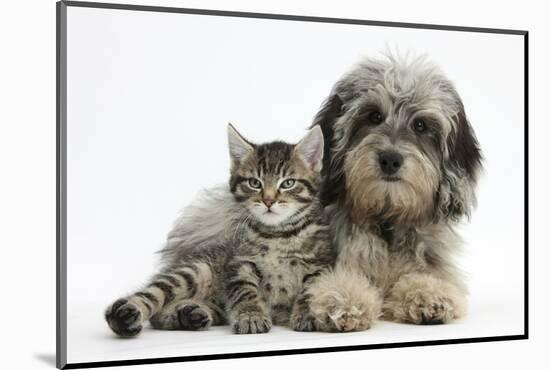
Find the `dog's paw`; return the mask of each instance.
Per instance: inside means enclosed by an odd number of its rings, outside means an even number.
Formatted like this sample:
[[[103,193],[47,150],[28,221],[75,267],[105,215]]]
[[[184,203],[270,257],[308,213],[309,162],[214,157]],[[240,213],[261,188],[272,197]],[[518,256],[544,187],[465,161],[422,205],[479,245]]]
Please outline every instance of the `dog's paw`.
[[[384,304],[384,318],[393,321],[427,325],[444,324],[463,315],[465,308],[465,299],[460,290],[453,285],[429,275],[424,275],[416,274],[401,278],[395,285],[390,292]]]
[[[432,325],[443,324],[452,320],[455,316],[454,311],[455,311],[453,303],[449,298],[429,292],[418,290],[409,292],[404,296],[403,301],[394,304],[402,306],[397,309],[387,309],[387,315],[390,319],[417,324]]]
[[[454,309],[452,302],[446,297],[435,296],[427,294],[423,294],[422,292],[418,292],[412,295],[406,304],[408,304],[409,315],[414,321],[416,323],[427,325],[434,325],[446,323],[454,317],[453,313]]]
[[[334,331],[344,332],[355,331],[360,331],[369,329],[376,318],[372,317],[371,316],[368,310],[361,309],[354,306],[343,308],[335,308],[329,311],[328,316],[330,320],[327,325]]]
[[[123,298],[116,301],[106,310],[105,317],[107,322],[112,331],[121,337],[133,337],[140,333],[142,329],[142,313],[136,305]]]
[[[345,270],[338,270],[320,276],[312,286],[307,289],[310,297],[310,309],[312,314],[318,322],[322,323],[320,330],[341,332],[366,330],[370,328],[380,315],[381,309],[381,298],[378,290],[372,286],[364,276]]]
[[[207,309],[198,304],[190,303],[185,305],[180,306],[177,311],[178,319],[180,324],[183,329],[192,330],[204,330],[210,327],[213,321],[211,315]]]
[[[238,314],[236,319],[232,326],[234,334],[253,334],[266,333],[270,330],[272,326],[272,322],[269,316],[259,312],[245,312]]]

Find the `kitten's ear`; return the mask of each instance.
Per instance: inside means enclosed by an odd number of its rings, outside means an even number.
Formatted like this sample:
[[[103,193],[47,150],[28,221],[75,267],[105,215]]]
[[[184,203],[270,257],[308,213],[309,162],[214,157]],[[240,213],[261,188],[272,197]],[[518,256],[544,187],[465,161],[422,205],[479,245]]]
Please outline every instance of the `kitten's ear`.
[[[237,131],[229,122],[228,127],[228,138],[229,148],[231,160],[231,164],[232,168],[239,164],[242,159],[248,154],[254,150],[253,146],[237,132]]]
[[[319,125],[315,125],[301,141],[295,146],[295,152],[303,159],[310,169],[316,172],[321,171],[323,158],[324,144],[323,134]]]

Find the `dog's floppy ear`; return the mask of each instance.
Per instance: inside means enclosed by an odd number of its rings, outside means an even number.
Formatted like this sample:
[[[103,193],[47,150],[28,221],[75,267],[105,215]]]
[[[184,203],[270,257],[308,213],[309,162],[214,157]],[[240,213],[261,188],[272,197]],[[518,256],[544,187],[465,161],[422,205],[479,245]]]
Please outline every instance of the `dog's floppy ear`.
[[[332,163],[331,151],[334,134],[334,123],[339,118],[342,113],[343,105],[343,101],[336,93],[328,97],[315,117],[311,128],[319,124],[322,131],[324,139],[324,151],[322,171],[323,181],[323,188],[321,196],[321,200],[323,204],[328,204],[335,200],[343,186],[343,175],[338,171],[334,171],[336,165]],[[335,172],[339,172],[338,176]]]
[[[438,195],[439,197],[439,208],[441,215],[445,218],[456,221],[460,220],[463,216],[469,216],[471,208],[474,206],[476,201],[474,192],[478,176],[482,166],[482,158],[481,151],[473,130],[467,119],[462,102],[459,99],[459,112],[455,117],[453,127],[447,139],[447,145],[448,157],[443,162],[443,176]]]
[[[481,169],[482,159],[481,151],[473,130],[469,122],[468,122],[462,102],[460,102],[460,109],[457,115],[455,128],[448,137],[449,160],[457,164],[473,182],[476,182],[480,169]]]

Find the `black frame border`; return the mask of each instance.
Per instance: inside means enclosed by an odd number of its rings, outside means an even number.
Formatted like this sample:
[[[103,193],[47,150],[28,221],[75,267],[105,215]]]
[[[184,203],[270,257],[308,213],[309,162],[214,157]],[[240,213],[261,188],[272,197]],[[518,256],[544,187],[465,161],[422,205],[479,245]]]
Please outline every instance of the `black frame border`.
[[[528,161],[529,125],[529,32],[525,30],[470,27],[352,19],[276,14],[200,9],[108,3],[73,1],[60,0],[56,4],[56,125],[57,130],[56,151],[56,286],[56,367],[60,369],[73,369],[195,361],[307,354],[375,349],[398,348],[470,343],[522,340],[529,339],[529,254],[528,250],[529,238],[529,186],[529,165]],[[516,335],[464,338],[345,346],[218,354],[169,357],[74,363],[67,363],[67,311],[66,208],[67,194],[66,187],[67,173],[66,168],[67,126],[67,7],[77,7],[202,15],[309,22],[377,26],[403,28],[517,35],[523,36],[524,42],[524,213],[524,334]]]
[[[66,224],[67,209],[66,205],[67,195],[66,186],[67,182],[66,161],[67,139],[66,141],[67,108],[67,7],[63,2],[57,2],[56,7],[56,133],[56,367],[60,369],[67,365],[67,282],[66,237],[67,233]]]

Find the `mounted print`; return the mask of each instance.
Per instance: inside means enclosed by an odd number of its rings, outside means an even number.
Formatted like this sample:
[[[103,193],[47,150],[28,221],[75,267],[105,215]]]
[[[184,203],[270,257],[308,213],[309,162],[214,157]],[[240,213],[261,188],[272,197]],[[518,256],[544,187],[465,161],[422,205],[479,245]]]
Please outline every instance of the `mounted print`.
[[[64,1],[57,4],[58,48],[58,266],[57,367],[75,368],[476,342],[527,338],[527,31],[510,30],[115,4]]]

